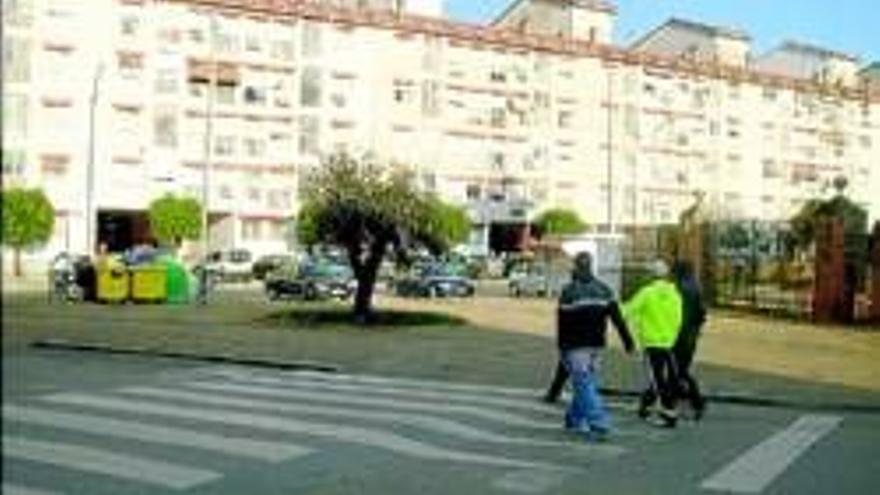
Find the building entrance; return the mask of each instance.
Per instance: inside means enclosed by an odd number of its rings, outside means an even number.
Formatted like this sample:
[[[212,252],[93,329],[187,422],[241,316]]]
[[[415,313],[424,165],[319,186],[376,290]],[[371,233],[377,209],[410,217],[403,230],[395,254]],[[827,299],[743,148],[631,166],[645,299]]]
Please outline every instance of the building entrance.
[[[146,212],[140,211],[99,211],[98,216],[97,241],[99,246],[104,242],[110,252],[120,252],[139,244],[152,243],[154,239],[150,231],[148,218]]]

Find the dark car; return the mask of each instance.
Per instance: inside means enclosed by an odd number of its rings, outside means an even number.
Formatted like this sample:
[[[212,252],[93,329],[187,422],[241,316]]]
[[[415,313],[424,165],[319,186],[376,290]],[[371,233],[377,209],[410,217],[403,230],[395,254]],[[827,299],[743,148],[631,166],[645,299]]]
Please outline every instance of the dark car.
[[[267,275],[265,282],[265,289],[269,298],[275,300],[283,298],[310,300],[315,300],[333,298],[344,300],[352,296],[357,286],[352,270],[349,266],[340,264],[307,262],[299,265],[289,263]]]
[[[257,280],[265,280],[266,276],[270,273],[277,270],[283,266],[292,263],[294,260],[294,256],[287,254],[273,254],[261,256],[257,261],[253,263],[252,270],[253,278]]]
[[[397,281],[395,288],[398,295],[413,297],[469,297],[474,295],[475,291],[474,283],[467,275],[466,267],[453,264],[433,263],[415,267],[411,275]]]

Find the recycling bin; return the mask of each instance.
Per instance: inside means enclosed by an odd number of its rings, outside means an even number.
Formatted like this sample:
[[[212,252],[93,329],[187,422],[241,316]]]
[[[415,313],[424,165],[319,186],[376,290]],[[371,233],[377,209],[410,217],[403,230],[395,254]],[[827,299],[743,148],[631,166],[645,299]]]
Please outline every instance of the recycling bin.
[[[167,268],[162,264],[154,264],[137,266],[130,268],[131,278],[131,299],[135,302],[148,302],[159,303],[164,302],[167,298],[168,293],[167,288]]]

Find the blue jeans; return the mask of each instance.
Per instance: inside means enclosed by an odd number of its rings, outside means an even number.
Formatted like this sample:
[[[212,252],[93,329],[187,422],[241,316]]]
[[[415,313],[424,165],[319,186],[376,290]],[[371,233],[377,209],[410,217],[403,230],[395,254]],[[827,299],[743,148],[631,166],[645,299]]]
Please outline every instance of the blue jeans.
[[[607,432],[610,428],[610,419],[606,411],[601,397],[598,391],[598,381],[599,361],[601,350],[597,348],[581,348],[563,352],[562,357],[563,362],[570,375],[574,394],[565,417],[565,426],[571,429]]]

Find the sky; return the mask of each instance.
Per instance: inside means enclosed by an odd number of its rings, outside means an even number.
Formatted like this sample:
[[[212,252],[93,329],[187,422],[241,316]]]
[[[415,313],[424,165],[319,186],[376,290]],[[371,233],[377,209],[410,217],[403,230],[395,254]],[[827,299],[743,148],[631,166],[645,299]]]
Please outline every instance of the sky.
[[[615,43],[628,44],[672,16],[703,22],[741,28],[752,36],[752,54],[760,54],[789,39],[806,42],[858,56],[862,62],[880,61],[880,0],[611,0],[618,8],[615,31]],[[479,23],[487,22],[499,14],[512,0],[445,0],[446,14],[454,20]]]

